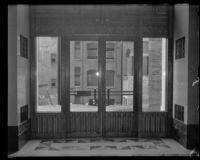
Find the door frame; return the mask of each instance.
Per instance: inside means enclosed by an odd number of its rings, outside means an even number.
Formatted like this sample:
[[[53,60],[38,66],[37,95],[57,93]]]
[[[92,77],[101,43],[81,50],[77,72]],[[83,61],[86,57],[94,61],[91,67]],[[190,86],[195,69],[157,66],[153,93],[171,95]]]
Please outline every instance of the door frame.
[[[133,106],[133,110],[134,116],[136,116],[134,119],[134,127],[136,131],[138,133],[137,112],[139,108],[140,107],[136,104],[139,104],[138,100],[139,98],[137,92],[138,94],[138,88],[137,82],[141,82],[137,81],[139,74],[138,75],[139,64],[138,62],[140,58],[138,53],[139,49],[139,45],[135,43],[140,41],[139,36],[116,35],[92,34],[93,35],[70,35],[62,37],[61,42],[63,50],[61,52],[61,57],[63,56],[66,61],[61,65],[66,67],[65,68],[65,74],[64,83],[64,87],[66,87],[65,92],[66,90],[65,95],[66,99],[64,102],[63,110],[66,116],[66,137],[73,137],[70,133],[70,125],[72,125],[70,117],[74,113],[70,112],[70,90],[69,92],[70,86],[70,41],[76,41],[74,40],[85,41],[98,41],[98,69],[100,73],[101,77],[98,81],[98,111],[99,119],[100,123],[99,124],[100,134],[99,134],[95,136],[105,137],[106,135],[106,126],[105,128],[106,120],[106,115],[105,106],[102,93],[102,89],[103,85],[105,88],[105,73],[102,73],[103,69],[105,72],[105,64],[106,64],[105,60],[106,45],[106,41],[129,41],[133,42],[134,46],[134,63],[133,67],[134,73],[134,86],[133,97],[134,101]],[[137,133],[135,133],[134,132],[134,136],[137,136]],[[65,45],[64,49],[63,45]],[[75,113],[78,114],[79,112]]]

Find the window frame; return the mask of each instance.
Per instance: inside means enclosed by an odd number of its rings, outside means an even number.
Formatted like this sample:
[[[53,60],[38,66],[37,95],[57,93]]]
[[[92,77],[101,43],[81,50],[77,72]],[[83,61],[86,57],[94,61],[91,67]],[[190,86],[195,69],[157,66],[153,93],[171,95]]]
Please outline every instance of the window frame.
[[[34,87],[36,92],[35,93],[35,108],[34,112],[38,114],[59,114],[63,112],[63,108],[61,102],[61,76],[60,78],[61,72],[61,37],[57,36],[47,35],[36,35],[34,38],[34,45],[35,51],[34,49],[35,63],[35,87]],[[38,111],[38,79],[38,51],[37,44],[38,46],[37,38],[41,38],[42,37],[46,37],[57,38],[57,60],[56,58],[57,62],[57,85],[56,83],[57,89],[57,97],[58,95],[57,103],[59,103],[53,106],[58,106],[60,107],[60,111]],[[51,59],[51,58],[50,59],[50,62],[52,66]],[[51,82],[52,77],[49,81]],[[50,52],[50,58],[51,57],[51,54]],[[51,88],[53,87],[51,86],[50,86]]]
[[[169,49],[170,43],[170,38],[168,36],[164,35],[153,35],[155,36],[149,35],[143,35],[141,38],[141,85],[140,83],[141,87],[141,93],[140,98],[141,96],[141,107],[140,105],[141,109],[141,112],[144,113],[162,113],[171,111],[169,109],[169,105],[168,107],[169,103],[168,100],[167,100],[171,93],[169,91],[169,87],[168,89],[169,84],[169,80],[172,80],[170,79],[169,78],[170,71],[169,67],[170,61],[171,61],[169,56],[170,52],[169,54],[170,47]],[[143,39],[145,38],[165,38],[166,40],[166,62],[165,66],[166,70],[165,77],[165,110],[163,111],[159,110],[161,111],[143,111],[143,53],[144,55],[143,51],[144,47],[143,49]],[[162,102],[162,98],[161,96],[161,100]],[[148,72],[149,74],[149,71]]]

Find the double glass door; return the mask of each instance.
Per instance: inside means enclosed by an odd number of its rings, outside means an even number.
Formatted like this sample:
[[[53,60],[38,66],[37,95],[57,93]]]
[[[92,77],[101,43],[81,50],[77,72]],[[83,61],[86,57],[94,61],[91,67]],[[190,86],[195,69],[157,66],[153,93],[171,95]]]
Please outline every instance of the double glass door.
[[[167,38],[150,38],[136,39],[132,37],[114,37],[98,36],[87,37],[83,36],[81,37],[37,37],[36,40],[36,74],[36,92],[37,98],[36,102],[35,122],[38,129],[36,133],[40,135],[47,132],[51,134],[55,132],[60,136],[60,132],[68,137],[117,136],[137,136],[137,134],[148,134],[163,135],[167,126],[165,123],[166,118],[162,116],[167,114],[167,104],[166,99],[167,95],[167,67],[168,63],[167,52]]]
[[[68,81],[70,85],[68,89],[70,97],[69,108],[69,126],[68,130],[69,136],[108,136],[133,135],[135,124],[133,116],[134,106],[134,54],[134,40],[107,40],[104,38],[99,38],[97,39],[81,40],[83,39],[69,39],[69,49],[70,53],[68,58],[69,68],[68,70],[70,74]]]

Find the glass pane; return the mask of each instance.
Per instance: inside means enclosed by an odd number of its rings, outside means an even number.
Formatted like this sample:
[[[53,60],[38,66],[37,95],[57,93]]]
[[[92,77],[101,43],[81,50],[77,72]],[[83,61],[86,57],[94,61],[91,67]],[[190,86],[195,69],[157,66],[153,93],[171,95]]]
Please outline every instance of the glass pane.
[[[61,112],[61,107],[58,102],[58,38],[56,37],[38,37],[36,38],[37,58],[37,112]]]
[[[98,78],[98,43],[97,41],[70,41],[70,111],[73,112],[97,112],[98,110]],[[79,42],[79,58],[74,58],[76,53],[76,46]]]
[[[116,41],[106,41],[106,69],[105,76],[106,86],[106,90],[104,91],[106,102],[106,111],[109,112],[126,112],[133,111],[133,87],[134,79],[133,75],[134,59],[134,43],[132,42]]]
[[[142,84],[143,88],[142,101],[142,110],[145,111],[154,111],[152,112],[159,111],[166,111],[165,101],[166,89],[166,77],[167,67],[166,69],[167,62],[166,58],[167,48],[167,39],[165,38],[143,38],[143,80]]]
[[[81,49],[80,45],[80,41],[76,41],[74,47],[75,51],[74,52],[74,59],[80,59],[81,53],[80,54],[81,50],[79,49]]]

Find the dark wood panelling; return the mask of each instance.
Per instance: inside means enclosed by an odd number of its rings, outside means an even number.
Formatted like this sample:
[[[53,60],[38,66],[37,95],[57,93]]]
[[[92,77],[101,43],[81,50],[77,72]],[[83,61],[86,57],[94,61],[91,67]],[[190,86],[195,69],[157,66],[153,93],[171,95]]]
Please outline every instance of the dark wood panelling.
[[[185,146],[189,149],[193,149],[198,143],[199,146],[199,124],[189,124],[191,125],[187,125],[187,146]]]
[[[31,135],[30,129],[23,132],[23,133],[18,136],[18,145],[19,149],[23,147],[26,143],[29,139],[30,141]]]
[[[14,152],[18,150],[18,126],[8,126],[8,152]]]
[[[99,116],[98,112],[71,112],[70,115],[70,130],[67,134],[68,137],[86,137],[101,136],[100,129],[100,125]]]
[[[32,138],[65,138],[65,116],[64,114],[48,113],[38,113],[34,116],[33,120],[32,129]]]
[[[176,104],[174,105],[175,111],[175,118],[179,120],[184,122],[184,106],[181,106]]]
[[[105,136],[119,136],[117,137],[124,136],[129,136],[131,137],[136,136],[137,132],[137,123],[135,114],[132,112],[107,112],[105,113],[106,117],[105,124],[104,123],[105,129]]]
[[[29,113],[28,108],[28,103],[27,105],[20,107],[20,123],[21,123],[28,120],[28,111]]]
[[[84,6],[71,6],[76,8],[73,13],[71,7],[67,6],[50,6],[49,8],[46,6],[35,6],[35,10],[33,10],[35,17],[36,22],[35,25],[35,30],[36,34],[55,34],[59,35],[76,34],[122,34],[133,35],[138,33],[140,14],[142,15],[143,19],[142,21],[144,26],[144,34],[153,34],[160,35],[158,34],[167,35],[168,33],[168,6],[166,5],[153,6],[147,5],[149,6],[129,5],[131,6],[123,5],[119,6],[107,5],[102,6],[96,5]]]
[[[18,126],[8,126],[8,152],[10,153],[18,151],[30,138],[31,134],[30,136],[30,120],[27,121],[23,123]]]
[[[18,135],[20,135],[27,131],[30,131],[31,127],[30,119],[28,120],[27,120],[20,124],[18,128]]]
[[[173,122],[173,138],[176,140],[185,147],[189,149],[193,149],[196,144],[199,144],[199,125],[197,124],[191,124],[187,125],[185,124],[181,121],[174,119]]]
[[[139,127],[138,125],[139,130],[138,131],[139,137],[167,137],[169,132],[168,128],[169,126],[170,118],[169,120],[167,112],[144,112],[139,114]]]
[[[166,99],[166,103],[168,115],[169,120],[170,119],[168,128],[170,131],[173,130],[173,120],[172,116],[173,100],[173,64],[173,40],[174,32],[173,34],[174,18],[173,20],[174,14],[174,10],[173,6],[169,6],[168,9],[168,34],[169,32],[167,39],[168,37],[168,56],[167,67],[167,71],[168,71],[166,75],[166,92],[167,90]],[[171,132],[169,132],[169,137],[173,137],[173,133]]]

